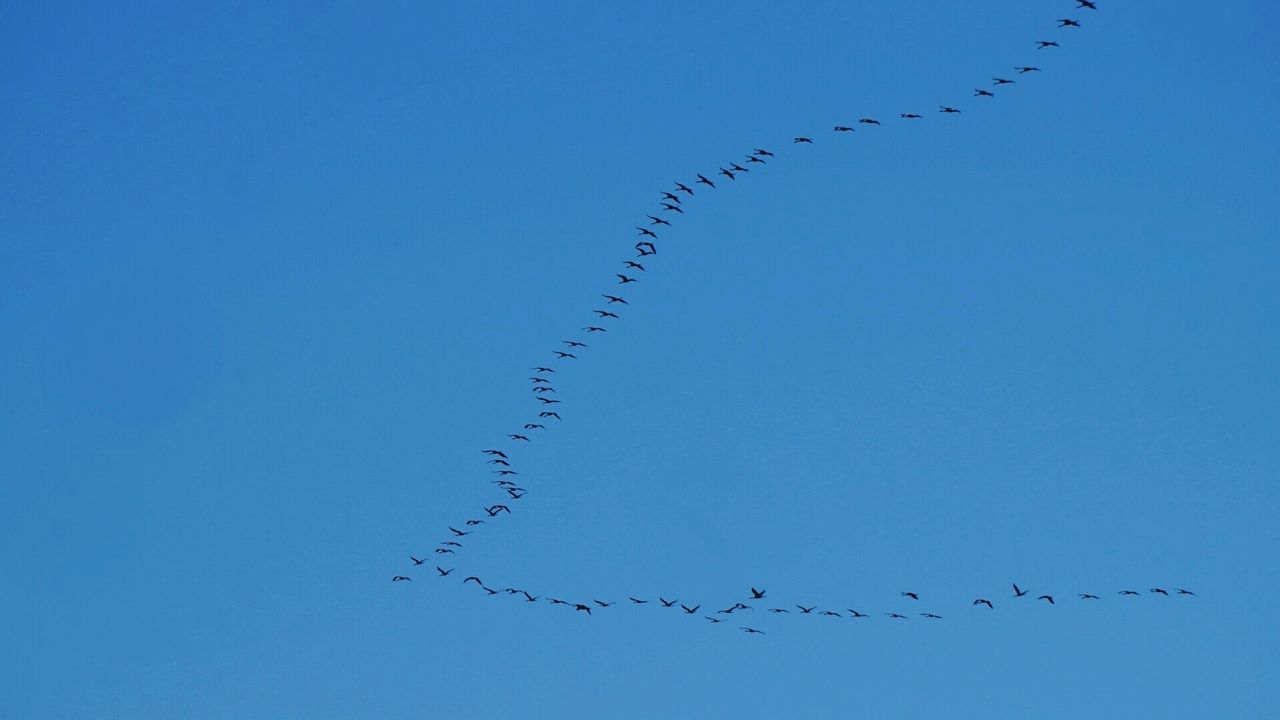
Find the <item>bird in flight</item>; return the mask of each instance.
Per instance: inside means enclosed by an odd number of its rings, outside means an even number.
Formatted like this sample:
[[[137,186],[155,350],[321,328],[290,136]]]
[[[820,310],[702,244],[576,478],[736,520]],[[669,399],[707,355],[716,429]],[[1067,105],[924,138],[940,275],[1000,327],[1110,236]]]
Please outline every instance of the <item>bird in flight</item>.
[[[536,602],[540,596],[534,596],[530,594],[526,591],[521,591],[525,596],[527,602]]]
[[[772,613],[789,613],[790,611],[786,609],[782,608],[770,608],[768,611]]]
[[[524,429],[530,429],[528,430],[539,429],[545,429],[545,425],[529,423],[524,425]]]
[[[1080,593],[1079,596],[1080,599],[1096,599],[1094,600],[1101,599],[1097,596],[1092,594],[1084,593]]]
[[[557,372],[553,369],[548,367],[536,367],[531,369],[536,372],[547,372],[552,373]]]
[[[1087,9],[1096,10],[1097,8],[1096,3],[1089,0],[1076,0],[1078,3],[1077,9]]]
[[[558,420],[562,420],[561,416],[559,416],[557,412],[551,411],[543,411],[539,413],[539,417],[545,418],[546,417],[553,417]]]
[[[672,224],[670,222],[658,217],[652,216],[647,216],[651,221],[651,225],[665,225],[669,226]]]
[[[909,619],[905,616],[895,612],[891,612],[889,613],[885,613],[888,617],[896,619]]]
[[[601,601],[597,599],[592,599],[598,606],[606,608],[616,604],[616,602],[611,602]]]
[[[663,607],[671,607],[679,601],[677,600],[668,601],[661,597],[658,598]]]
[[[767,164],[764,160],[754,155],[747,155],[746,158],[746,162],[751,163],[763,164]]]
[[[668,200],[677,204],[681,204],[682,202],[679,196],[667,191],[662,191],[661,195],[664,200]]]
[[[989,600],[982,598],[974,600],[973,605],[985,604],[987,606],[991,609],[995,609],[993,605]]]
[[[587,605],[579,603],[574,605],[575,611],[585,611],[589,616],[591,613],[591,608]]]
[[[1070,19],[1060,19],[1058,27],[1061,28],[1068,28],[1072,27],[1077,28],[1081,27],[1080,22]]]
[[[1183,595],[1195,596],[1196,594],[1194,592],[1180,588],[1177,588],[1175,592],[1178,594]]]
[[[872,118],[860,118],[858,122],[862,124],[875,125],[881,125],[880,121]]]
[[[476,519],[471,519],[466,521],[466,525],[471,526],[485,523],[485,521]]]
[[[1051,47],[1060,47],[1059,43],[1055,41],[1037,41],[1038,49],[1043,49]]]
[[[1021,590],[1015,583],[1012,585],[1014,592],[1014,597],[1021,597],[1027,594],[1027,591]]]
[[[632,597],[627,598],[634,604],[645,604],[649,602],[648,600],[639,599]]]
[[[1051,605],[1055,604],[1053,597],[1049,595],[1040,595],[1037,599],[1041,600],[1045,600]]]
[[[922,617],[933,619],[942,619],[942,616],[931,613],[921,613]]]
[[[454,535],[459,537],[464,536],[471,534],[471,532],[459,530],[450,526],[449,530],[454,533]]]
[[[758,148],[753,149],[753,153],[758,156],[767,157],[774,157],[774,154],[766,150]]]
[[[723,619],[719,619],[712,617],[708,616],[704,616],[704,618],[714,624],[723,622]]]
[[[922,119],[923,116],[913,113],[902,113],[899,118],[906,119]]]
[[[749,172],[749,170],[741,166],[736,163],[731,163],[730,169],[736,172],[745,173]]]
[[[608,317],[616,319],[619,319],[619,316],[611,312],[607,311],[597,310],[593,310],[593,312],[597,313],[600,318]]]
[[[510,466],[509,462],[505,460],[496,458],[487,461],[488,464],[494,464],[506,466]]]
[[[975,89],[975,97],[994,97],[994,93],[986,90],[980,89]]]
[[[562,402],[558,400],[542,397],[537,397],[536,399],[541,402],[545,404],[559,404]]]
[[[656,254],[656,247],[653,243],[646,241],[639,241],[635,246],[641,257],[643,257]]]
[[[818,614],[825,616],[842,617],[838,612],[832,611],[826,610],[828,611],[823,611]]]
[[[577,359],[577,356],[571,353],[560,351],[552,351],[561,359]]]
[[[914,592],[902,592],[899,594],[903,597],[907,597],[915,600],[919,600],[918,594]]]
[[[682,191],[686,193],[691,196],[694,194],[694,191],[690,188],[682,183],[677,182],[675,183],[677,190]]]
[[[469,576],[463,580],[463,584],[474,581],[479,585],[483,587],[483,582],[476,576]]]
[[[510,509],[507,505],[498,504],[493,506],[484,508],[485,512],[491,517],[495,517],[500,512],[504,511],[510,514]]]
[[[513,440],[522,441],[530,441],[530,438],[524,435],[520,434],[510,434],[508,437]]]
[[[1168,596],[1168,592],[1163,589],[1159,588],[1153,588],[1148,591],[1154,594],[1156,593],[1161,594]]]
[[[763,599],[765,596],[766,590],[758,590],[753,587],[750,588],[751,595],[753,600],[758,599]]]
[[[454,569],[450,569],[446,570],[436,565],[436,571],[438,572],[438,576],[443,577],[448,575],[454,571]]]
[[[1121,595],[1134,596],[1140,596],[1140,593],[1132,590],[1123,590],[1117,593]]]
[[[437,548],[433,551],[439,554],[453,554],[454,550],[447,548]]]
[[[856,610],[848,609],[851,618],[865,618],[869,616],[860,612]]]
[[[446,546],[462,547],[462,544],[454,541],[444,541],[439,544]],[[414,563],[417,564],[422,564],[420,563]]]
[[[619,284],[625,284],[633,282],[637,282],[637,279],[621,274],[615,274],[619,279]]]
[[[1003,78],[995,77],[997,78],[993,78],[993,83],[997,86],[1008,84],[1014,84],[1015,81]]]
[[[644,272],[645,270],[644,266],[639,263],[629,260],[625,260],[624,264],[627,268],[634,269]]]
[[[585,348],[589,346],[581,342],[569,340],[562,340],[562,343],[566,344],[571,348],[577,347],[581,347]]]
[[[406,576],[397,575],[392,577],[392,582],[411,581],[411,578]]]
[[[606,298],[609,304],[619,303],[622,304],[629,304],[626,300],[620,297],[605,294],[601,296]],[[602,312],[597,310],[597,313]]]
[[[673,211],[682,214],[684,214],[683,210],[680,207],[666,203],[662,203],[664,209],[669,211]]]
[[[799,136],[801,137],[795,137],[792,144],[798,144],[803,143],[812,144],[813,140],[807,137]]]
[[[807,607],[809,608],[799,605],[795,606],[800,610],[802,614],[810,614],[814,610],[815,610],[817,606]]]
[[[764,635],[764,632],[757,629],[752,628],[748,627],[739,628],[748,634],[759,634]]]
[[[832,129],[836,132],[853,132],[854,128],[846,126],[841,126],[837,125]]]
[[[1032,72],[1041,72],[1040,68],[1032,66],[1021,66],[1014,68],[1021,74]]]
[[[727,177],[731,180],[736,180],[735,174],[731,171],[721,167],[719,170],[719,174],[723,175]]]
[[[509,457],[500,450],[491,449],[481,451],[484,454],[500,457],[505,459]]]
[[[651,230],[642,226],[635,226],[641,236],[648,236],[652,237],[656,239],[658,235]]]
[[[414,565],[421,565],[425,563],[425,561],[417,558],[413,556],[409,556]]]
[[[940,112],[945,113],[960,113],[961,111],[955,108],[947,106],[940,106]]]
[[[697,174],[698,179],[697,182],[703,184],[707,185],[712,188],[715,188],[715,184],[710,180],[701,174]]]
[[[606,332],[608,331],[604,328],[596,326],[588,326],[581,328],[585,331],[589,333],[602,332]]]
[[[686,614],[695,614],[701,606],[697,605],[691,608],[682,604],[681,603],[681,607]]]

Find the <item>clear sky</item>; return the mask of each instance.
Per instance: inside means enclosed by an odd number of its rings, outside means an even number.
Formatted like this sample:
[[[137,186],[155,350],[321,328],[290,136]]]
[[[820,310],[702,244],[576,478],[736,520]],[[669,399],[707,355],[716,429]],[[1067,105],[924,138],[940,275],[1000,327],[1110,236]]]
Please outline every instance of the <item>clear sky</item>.
[[[1280,547],[1280,250],[1279,9],[1274,2],[1111,2],[1076,12],[1070,0],[959,2],[659,2],[260,3],[8,4],[0,9],[0,534],[7,562],[0,602],[0,717],[61,718],[1235,717],[1280,717],[1276,550]],[[567,338],[590,343],[555,376],[564,419],[513,456],[530,495],[467,540],[449,579],[410,565],[497,496],[483,455],[537,411],[526,379]],[[756,146],[776,152],[769,164],[689,199],[607,334],[583,335],[661,191],[743,158]],[[715,610],[766,587],[769,605],[863,610],[869,619],[764,614],[719,625],[649,605],[580,613],[462,586],[461,573],[574,600],[664,596]],[[971,96],[998,75],[1018,80],[989,99]],[[1193,588],[1195,598],[1149,595],[1154,586]],[[1056,30],[1058,17],[1080,18],[1080,30]]]

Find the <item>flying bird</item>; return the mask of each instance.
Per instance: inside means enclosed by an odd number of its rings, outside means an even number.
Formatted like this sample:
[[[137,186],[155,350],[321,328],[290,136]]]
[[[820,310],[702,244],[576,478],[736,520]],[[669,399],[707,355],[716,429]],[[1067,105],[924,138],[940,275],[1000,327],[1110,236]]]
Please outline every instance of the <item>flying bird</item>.
[[[704,618],[714,624],[723,622],[723,619],[719,619],[712,617],[708,616],[704,616]]]
[[[813,140],[807,137],[801,137],[795,137],[792,144],[805,143],[812,144]]]
[[[692,608],[690,608],[682,604],[681,603],[681,607],[686,614],[695,614],[701,606],[697,605]]]
[[[551,411],[543,411],[538,413],[540,418],[553,417],[558,420],[562,420],[561,416],[559,416],[557,412]]]
[[[739,628],[748,634],[759,634],[764,635],[764,632],[757,629],[752,628],[748,627]]]
[[[593,599],[593,603],[594,602],[601,607],[607,608],[617,603],[615,602],[609,602],[601,601],[597,599]]]
[[[632,597],[627,598],[634,604],[645,604],[651,601],[639,599]]]
[[[707,185],[712,188],[715,188],[715,184],[710,180],[701,174],[697,174],[698,179],[697,182],[703,184]]]
[[[455,551],[451,549],[447,548],[437,548],[433,551],[438,554],[453,554]]]
[[[513,440],[522,441],[530,441],[530,438],[524,435],[520,434],[510,434],[508,437]]]
[[[1079,596],[1080,599],[1096,599],[1094,600],[1101,599],[1097,596],[1092,594],[1084,593],[1080,593]]]
[[[677,190],[685,192],[691,196],[695,193],[692,189],[680,182],[675,183]]]
[[[472,526],[485,523],[485,521],[476,519],[471,519],[466,521],[467,526]]]
[[[397,575],[392,577],[392,582],[411,581],[411,578],[406,576]]]
[[[684,211],[680,207],[666,203],[662,203],[664,209],[668,211],[673,211],[684,215]]]
[[[463,531],[457,529],[450,526],[449,530],[454,533],[454,535],[459,537],[471,534],[471,532]]]
[[[786,609],[782,608],[770,608],[768,611],[772,613],[789,613],[790,611]]]
[[[922,119],[923,116],[913,113],[902,113],[899,118],[906,119]]]
[[[571,353],[560,351],[552,351],[559,359],[577,359],[577,356]]]
[[[438,572],[438,576],[443,577],[448,575],[454,571],[454,569],[450,569],[446,570],[436,565],[436,571]]]
[[[506,512],[510,514],[510,509],[507,505],[498,504],[493,506],[484,508],[485,512],[491,517],[495,517],[500,512]]]
[[[677,600],[668,601],[661,597],[658,598],[663,607],[671,607],[679,601]]]
[[[624,264],[627,268],[636,269],[642,272],[646,271],[645,270],[644,266],[639,263],[629,260],[625,260]]]
[[[589,616],[591,613],[591,609],[588,605],[578,603],[574,605],[575,611],[585,611]]]
[[[462,547],[462,544],[454,541],[444,541],[439,544],[446,546]],[[422,564],[420,563],[414,563],[417,564]]]
[[[597,310],[593,310],[600,318],[611,317],[609,318],[619,319],[619,316],[611,312],[607,311]]]
[[[1036,599],[1042,600],[1046,600],[1051,605],[1055,604],[1053,597],[1049,595],[1041,595]]]
[[[1168,596],[1168,592],[1163,589],[1159,588],[1153,588],[1148,591],[1154,594],[1156,593],[1161,594]]]
[[[740,166],[736,163],[731,163],[730,169],[736,172],[745,173],[749,172],[749,170],[745,168]],[[750,162],[750,159],[747,160]]]
[[[1097,8],[1096,4],[1090,0],[1076,0],[1078,3],[1077,9],[1087,9],[1096,10]]]
[[[527,602],[536,602],[539,598],[539,596],[531,596],[528,592],[522,591],[522,594],[524,594]]]
[[[746,158],[746,162],[753,163],[763,164],[767,164],[765,161],[754,155],[747,155]]]
[[[885,613],[888,617],[896,619],[909,619],[905,616],[895,612],[891,612],[889,613]]]
[[[940,112],[945,113],[960,113],[961,111],[955,108],[947,106],[940,106]]]
[[[903,597],[907,597],[915,600],[919,600],[918,594],[914,592],[902,592],[899,594]]]
[[[414,565],[421,565],[425,563],[425,560],[419,559],[413,556],[409,556]]]
[[[800,610],[802,614],[810,614],[818,606],[807,607],[809,608],[799,605],[795,605]]]
[[[531,369],[536,372],[543,372],[554,373],[557,371],[552,368],[546,367],[536,367]]]
[[[1021,597],[1027,594],[1027,591],[1021,590],[1015,583],[1012,585],[1014,592],[1014,597]]]
[[[535,429],[545,429],[545,425],[529,423],[522,426],[526,429],[532,430]]]
[[[1015,81],[1003,78],[996,77],[992,79],[994,83],[997,86],[1008,84],[1014,84]]]
[[[993,604],[988,599],[979,598],[974,601],[972,605],[986,604],[990,609],[994,609]]]
[[[508,456],[500,450],[491,449],[487,449],[482,451],[482,453],[494,456],[497,456],[506,459]]]
[[[605,328],[594,326],[587,326],[582,328],[585,331],[589,333],[602,332],[608,332]]]
[[[1032,66],[1022,66],[1014,68],[1021,74],[1032,72],[1039,72],[1042,70],[1040,68]]]
[[[1140,593],[1132,590],[1123,590],[1117,593],[1121,595],[1134,596],[1140,596]]]
[[[980,89],[975,89],[975,97],[994,97],[994,93],[986,90]]]
[[[651,225],[665,225],[669,226],[672,224],[670,222],[658,217],[652,216],[647,216],[651,221]]]
[[[510,467],[510,463],[508,461],[501,459],[495,459],[497,458],[486,461],[489,464],[496,464]]]
[[[858,122],[862,124],[875,125],[881,125],[880,121],[872,118],[861,118]]]
[[[1178,594],[1183,595],[1195,596],[1196,594],[1194,592],[1180,588],[1177,588],[1175,592]]]
[[[825,616],[842,617],[838,612],[827,610],[829,611],[823,611],[818,614]]]
[[[476,576],[469,576],[463,580],[463,584],[474,581],[478,585],[483,586],[483,582]]]
[[[766,590],[758,590],[753,587],[750,588],[751,595],[751,599],[763,599],[765,596]]]
[[[619,279],[619,284],[625,284],[635,282],[638,280],[622,274],[615,274]]]
[[[764,149],[754,148],[753,153],[758,156],[769,157],[773,157],[774,154]]]
[[[1059,43],[1055,41],[1037,41],[1038,49],[1043,49],[1051,47],[1060,47]]]
[[[854,128],[846,126],[834,126],[833,130],[836,132],[853,132]]]
[[[856,610],[848,609],[851,618],[865,618],[869,616],[860,612]]]
[[[616,303],[625,304],[629,304],[626,300],[620,297],[605,294],[601,296],[606,298],[610,304]],[[602,312],[597,310],[597,313]]]
[[[719,170],[719,174],[723,175],[727,177],[732,180],[736,179],[734,173],[722,167]]]
[[[932,619],[942,619],[942,616],[931,613],[921,613],[921,616]]]
[[[1081,27],[1080,22],[1070,19],[1060,19],[1058,27],[1061,28],[1068,28],[1072,27],[1077,28]]]
[[[542,397],[537,397],[536,399],[541,402],[545,404],[559,404],[563,401]]]
[[[648,236],[652,237],[656,239],[658,235],[651,230],[642,226],[635,226],[641,236]]]

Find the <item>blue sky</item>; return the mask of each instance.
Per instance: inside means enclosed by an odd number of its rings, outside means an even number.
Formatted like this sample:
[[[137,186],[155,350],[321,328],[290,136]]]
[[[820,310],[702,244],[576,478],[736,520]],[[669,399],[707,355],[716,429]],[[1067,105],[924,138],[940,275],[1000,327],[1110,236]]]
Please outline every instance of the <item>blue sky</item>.
[[[777,4],[756,2],[565,3],[233,4],[217,8],[75,4],[0,8],[0,539],[7,550],[0,715],[27,718],[775,717],[1274,716],[1280,708],[1274,603],[1280,503],[1277,194],[1280,188],[1274,3],[1103,3],[1096,13],[1059,2]],[[764,638],[647,606],[582,614],[483,593],[408,566],[495,496],[482,454],[536,412],[526,378],[565,339],[579,339],[661,191],[737,160],[756,146],[777,153],[767,166],[695,196],[628,297],[626,313],[556,378],[565,420],[517,455],[527,496],[512,516],[483,527],[453,564],[490,582],[576,599],[662,596],[722,608],[764,586],[772,603],[862,609],[878,618],[757,617]],[[1044,68],[988,99],[970,95],[1023,63]],[[1117,589],[1191,587],[1198,597],[1119,599]],[[1054,607],[1009,597],[1010,582],[1059,599]],[[870,115],[886,123],[837,137],[829,128]],[[928,611],[945,619],[890,622],[879,613]],[[1057,17],[1081,18],[1081,30],[1055,30]]]

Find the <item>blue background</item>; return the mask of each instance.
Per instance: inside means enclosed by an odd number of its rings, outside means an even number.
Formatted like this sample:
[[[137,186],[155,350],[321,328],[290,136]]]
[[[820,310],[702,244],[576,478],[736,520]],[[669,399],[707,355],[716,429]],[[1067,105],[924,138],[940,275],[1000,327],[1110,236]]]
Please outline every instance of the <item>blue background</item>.
[[[287,4],[11,5],[0,11],[0,525],[6,562],[0,629],[0,715],[17,718],[820,717],[1276,717],[1280,711],[1275,609],[1280,410],[1277,89],[1276,4],[1104,3],[1098,12],[1069,10],[1071,2],[736,2]],[[661,190],[737,159],[757,145],[778,153],[768,166],[691,199],[618,321],[556,379],[565,419],[516,456],[529,497],[469,541],[447,582],[408,567],[495,495],[481,454],[533,413],[527,371],[588,322]],[[753,617],[764,638],[647,606],[583,614],[481,593],[454,580],[473,571],[488,581],[576,599],[663,595],[721,608],[764,586],[772,603],[861,609],[875,618]],[[986,100],[969,95],[1021,63],[1045,68]],[[1199,597],[1118,599],[1117,589],[1191,587]],[[1009,583],[1058,596],[1058,606],[1010,598]],[[838,137],[829,128],[866,115],[886,122]],[[946,619],[891,622],[879,613],[928,611]],[[1055,30],[1056,17],[1081,18],[1082,30]]]

